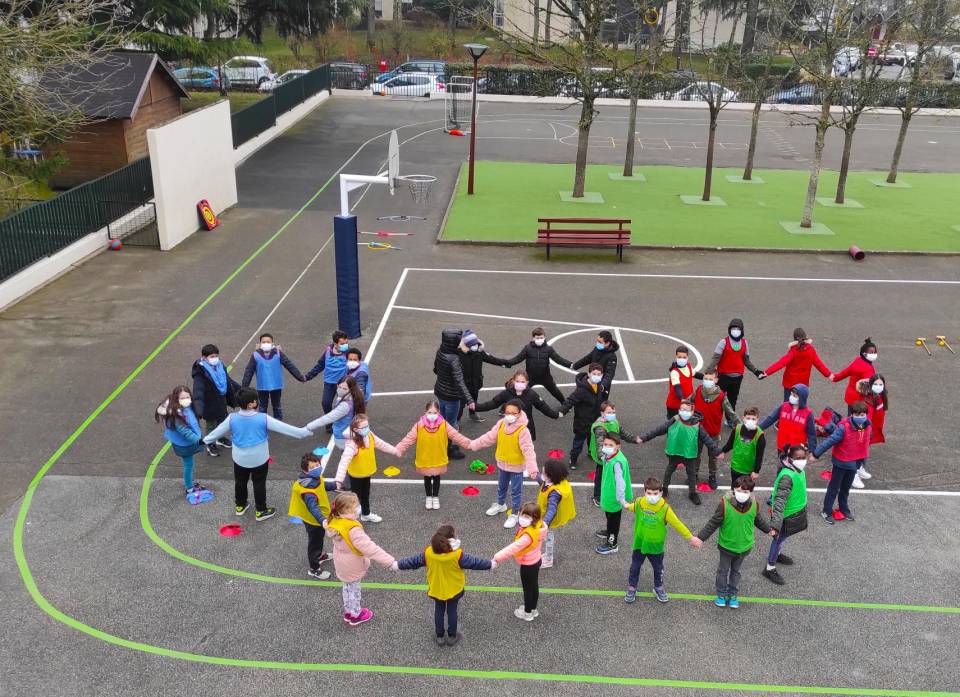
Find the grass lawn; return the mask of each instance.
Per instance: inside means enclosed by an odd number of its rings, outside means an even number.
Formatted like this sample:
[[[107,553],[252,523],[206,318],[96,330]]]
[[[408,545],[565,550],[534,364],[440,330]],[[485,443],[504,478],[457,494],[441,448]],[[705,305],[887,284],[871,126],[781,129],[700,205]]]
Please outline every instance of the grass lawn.
[[[704,169],[665,166],[637,167],[634,172],[645,174],[646,182],[612,181],[607,173],[620,173],[620,166],[589,165],[586,191],[602,193],[604,203],[562,203],[558,191],[572,189],[573,165],[490,162],[476,162],[476,194],[468,198],[464,171],[441,239],[449,241],[535,242],[538,217],[630,217],[633,243],[639,245],[846,250],[853,243],[867,251],[960,251],[960,212],[952,203],[960,186],[960,174],[901,173],[897,180],[910,184],[910,188],[879,188],[868,180],[885,178],[883,173],[853,172],[848,177],[846,197],[863,207],[837,208],[817,203],[813,221],[826,225],[834,234],[790,234],[781,223],[799,223],[808,176],[807,171],[757,170],[755,176],[764,179],[764,184],[731,183],[725,176],[742,174],[740,169],[715,169],[712,198],[720,197],[726,206],[684,204],[680,196],[701,194]],[[836,172],[826,171],[822,173],[818,195],[832,201],[837,179]]]
[[[182,100],[182,109],[184,113],[207,106],[221,99],[221,95],[214,91],[192,91],[189,99]],[[230,103],[231,113],[241,110],[269,96],[269,93],[251,92],[229,92],[227,98]]]

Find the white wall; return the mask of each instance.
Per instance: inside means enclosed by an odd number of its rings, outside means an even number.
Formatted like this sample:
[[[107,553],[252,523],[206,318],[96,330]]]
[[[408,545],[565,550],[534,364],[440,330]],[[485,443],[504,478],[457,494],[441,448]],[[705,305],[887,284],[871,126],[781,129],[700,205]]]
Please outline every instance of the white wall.
[[[196,205],[202,199],[207,199],[217,215],[238,202],[229,102],[222,101],[189,113],[160,127],[146,131],[152,170],[160,246],[163,251],[171,249],[195,232],[201,227]]]

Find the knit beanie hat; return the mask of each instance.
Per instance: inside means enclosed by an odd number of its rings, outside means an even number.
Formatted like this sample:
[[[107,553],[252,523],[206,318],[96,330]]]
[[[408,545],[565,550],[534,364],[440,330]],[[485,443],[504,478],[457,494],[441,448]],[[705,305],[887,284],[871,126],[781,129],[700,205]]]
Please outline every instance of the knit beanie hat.
[[[462,336],[462,341],[465,346],[470,347],[480,344],[480,339],[473,330],[465,329]]]

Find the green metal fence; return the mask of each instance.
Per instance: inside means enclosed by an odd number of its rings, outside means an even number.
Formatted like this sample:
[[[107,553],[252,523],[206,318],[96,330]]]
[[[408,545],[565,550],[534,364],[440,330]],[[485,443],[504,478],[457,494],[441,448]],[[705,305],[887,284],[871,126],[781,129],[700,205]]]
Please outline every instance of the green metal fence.
[[[54,198],[29,207],[0,220],[0,282],[39,260],[57,252],[89,234],[103,228],[113,220],[140,206],[153,197],[153,184],[149,157],[145,157],[113,172],[63,193]],[[103,201],[111,201],[111,206],[104,206]]]
[[[270,96],[244,109],[232,114],[231,119],[234,149],[275,125],[277,116],[285,113],[321,91],[331,89],[330,70],[329,65],[323,65],[301,76],[283,84],[277,85]]]
[[[234,149],[274,126],[276,122],[276,111],[274,99],[272,95],[231,115],[231,125]]]

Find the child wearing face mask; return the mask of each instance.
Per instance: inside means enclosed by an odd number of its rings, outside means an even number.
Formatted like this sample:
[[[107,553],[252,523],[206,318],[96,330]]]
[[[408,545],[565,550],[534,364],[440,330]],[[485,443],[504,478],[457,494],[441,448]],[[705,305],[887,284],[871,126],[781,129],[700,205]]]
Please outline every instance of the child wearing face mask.
[[[555,531],[564,526],[576,517],[576,509],[571,485],[568,479],[569,473],[565,464],[560,459],[548,458],[544,465],[543,476],[538,478],[539,487],[537,501],[544,522],[549,528],[544,544],[542,569],[554,567]]]
[[[555,382],[550,370],[550,361],[569,369],[573,363],[558,354],[553,347],[547,343],[544,328],[537,327],[532,330],[532,339],[516,356],[504,362],[504,367],[511,367],[521,362],[525,362],[525,371],[529,378],[529,387],[532,388],[537,385],[542,385],[559,403],[563,404],[564,398]]]
[[[324,521],[327,536],[332,539],[334,568],[337,578],[342,582],[343,620],[351,626],[356,626],[372,619],[373,613],[367,608],[362,607],[361,583],[372,561],[390,569],[397,560],[371,540],[358,520],[361,516],[360,502],[355,493],[345,492],[337,495],[332,504],[330,514]]]
[[[423,414],[406,435],[396,446],[396,455],[402,458],[410,447],[415,445],[415,467],[423,479],[425,491],[425,510],[440,510],[439,495],[441,477],[447,473],[449,460],[449,446],[451,442],[463,448],[468,448],[470,441],[443,419],[438,401],[433,399],[426,403]]]
[[[191,369],[193,402],[194,410],[205,422],[208,433],[214,429],[227,417],[228,407],[238,408],[237,395],[240,385],[229,376],[220,358],[218,346],[208,343],[201,348],[201,358],[195,361]],[[228,437],[223,437],[219,441],[205,446],[209,455],[213,457],[220,456],[219,447],[231,447],[232,443]]]
[[[540,615],[537,609],[539,594],[539,571],[542,565],[541,546],[548,532],[548,528],[541,518],[540,508],[537,503],[527,502],[519,509],[518,528],[513,543],[503,548],[494,555],[494,560],[498,565],[512,556],[520,567],[520,576],[523,593],[524,603],[513,612],[516,617],[525,621],[532,621]]]
[[[767,430],[776,423],[777,430],[777,452],[782,457],[785,453],[785,449],[790,445],[803,445],[809,447],[816,447],[817,440],[816,429],[816,419],[813,412],[807,405],[809,390],[807,386],[802,384],[797,384],[792,386],[787,399],[759,423],[759,429]]]
[[[841,420],[829,437],[821,441],[813,451],[813,456],[818,459],[823,453],[832,448],[832,474],[824,498],[821,516],[828,525],[834,525],[833,508],[834,501],[838,501],[843,520],[853,522],[854,518],[849,508],[848,496],[858,472],[868,460],[872,433],[871,424],[867,415],[868,408],[864,401],[860,400],[851,405],[851,415]]]
[[[307,575],[318,580],[330,579],[330,572],[319,568],[321,564],[330,560],[330,556],[323,551],[325,535],[322,522],[330,513],[331,509],[327,491],[332,487],[322,478],[323,466],[321,458],[311,453],[307,453],[302,456],[299,477],[292,484],[290,500],[288,506],[288,517],[298,519],[303,522],[308,538],[307,550],[308,566]]]
[[[861,346],[859,356],[852,361],[846,368],[832,376],[831,381],[836,382],[846,379],[848,380],[844,395],[844,401],[848,406],[848,416],[850,413],[850,408],[854,402],[861,400],[861,395],[857,388],[857,384],[862,380],[868,380],[876,374],[875,364],[878,354],[876,345],[869,336]]]
[[[307,424],[305,428],[315,433],[322,428],[332,425],[335,446],[343,450],[346,444],[346,439],[350,437],[350,426],[355,416],[366,414],[366,403],[361,388],[353,377],[346,376],[337,384],[336,394],[328,412]]]
[[[710,437],[719,442],[723,423],[734,424],[738,421],[736,414],[725,392],[718,385],[718,375],[716,371],[709,369],[703,373],[702,383],[695,391],[693,399],[695,413],[699,415],[704,429]],[[717,487],[717,457],[710,455],[708,459],[708,486],[714,492]],[[702,455],[703,443],[698,444],[697,456],[699,468]]]
[[[756,406],[745,409],[742,421],[732,430],[726,443],[720,453],[731,453],[730,460],[731,490],[735,488],[736,481],[742,476],[747,476],[754,482],[758,479],[761,468],[765,450],[766,440],[763,430],[759,428],[759,410]]]
[[[635,513],[634,539],[631,565],[628,577],[628,584],[624,600],[628,603],[635,603],[640,572],[644,561],[649,559],[654,575],[653,593],[659,602],[665,603],[669,600],[663,584],[663,564],[667,524],[671,526],[695,548],[701,546],[700,541],[693,538],[691,533],[675,514],[672,508],[663,498],[663,485],[657,478],[651,477],[644,482],[645,496],[630,503],[622,502],[624,507]]]
[[[717,596],[715,602],[716,607],[740,608],[738,597],[742,563],[751,551],[755,543],[754,527],[770,535],[775,534],[762,508],[752,493],[755,486],[754,480],[747,476],[741,476],[736,480],[732,493],[721,499],[712,517],[691,542],[698,547],[719,528],[718,544],[719,558],[715,584]]]
[[[683,466],[687,473],[688,498],[696,505],[701,505],[702,501],[696,489],[699,463],[698,454],[700,443],[706,445],[709,455],[719,460],[723,457],[717,444],[705,430],[691,400],[681,400],[677,415],[669,419],[659,427],[641,436],[639,442],[643,443],[662,435],[668,436],[665,451],[667,458],[667,465],[663,479],[664,497],[669,496],[669,487],[673,474],[679,466]]]
[[[826,378],[831,379],[832,373],[819,356],[811,341],[803,328],[798,327],[793,330],[793,340],[788,346],[788,351],[779,359],[764,370],[763,375],[769,376],[783,369],[782,385],[784,390],[784,402],[788,399],[791,388],[795,384],[802,384],[809,385],[813,366]]]
[[[505,382],[505,389],[494,396],[491,400],[476,404],[476,412],[487,411],[502,407],[510,400],[519,399],[523,404],[523,410],[527,417],[532,440],[536,442],[536,429],[533,412],[534,407],[551,419],[559,419],[559,414],[543,400],[535,390],[530,389],[531,382],[527,372],[518,370]]]
[[[618,552],[618,540],[624,502],[629,502],[633,500],[629,463],[620,449],[621,441],[619,434],[609,431],[603,437],[601,444],[600,455],[603,461],[603,477],[600,494],[600,509],[604,512],[606,519],[606,527],[596,531],[595,535],[603,541],[595,550],[598,554],[606,555]]]
[[[743,319],[735,318],[729,322],[727,336],[718,342],[711,360],[710,369],[717,371],[719,386],[728,396],[731,406],[735,409],[739,395],[745,370],[750,370],[758,379],[763,379],[765,374],[754,366],[750,360],[748,343],[745,336]],[[735,420],[729,420],[727,426],[732,427]]]
[[[626,441],[639,444],[639,437],[628,432],[621,425],[617,417],[617,411],[615,405],[608,401],[602,404],[600,417],[594,423],[591,430],[588,448],[588,452],[596,467],[594,479],[593,500],[595,506],[600,507],[600,499],[603,474],[603,459],[599,446],[602,442],[604,435],[609,432],[617,433],[621,437],[621,442]]]
[[[668,391],[666,399],[666,408],[667,420],[671,419],[677,415],[682,400],[691,399],[694,392],[693,379],[702,379],[703,373],[695,372],[689,362],[689,352],[687,346],[681,345],[675,349],[675,358],[668,371]]]
[[[889,411],[889,399],[884,376],[878,373],[868,380],[858,382],[858,390],[867,406],[867,416],[871,426],[871,446],[885,443],[885,435],[883,430],[885,423],[885,418]],[[871,479],[872,475],[866,469],[866,461],[858,470],[853,482],[853,488],[864,488],[863,480]]]
[[[368,364],[362,360],[362,353],[358,348],[350,347],[347,352],[347,362],[346,360],[347,375],[355,380],[363,395],[365,402],[369,402],[372,395],[372,381]]]
[[[592,426],[600,415],[601,405],[608,401],[609,393],[603,382],[603,367],[599,364],[590,364],[587,373],[581,373],[576,376],[576,388],[567,398],[560,407],[559,412],[560,416],[564,416],[572,409],[574,413],[573,428],[573,439],[569,453],[570,469],[576,471],[578,464],[578,459],[592,431]]]
[[[512,400],[504,406],[504,416],[489,431],[478,438],[470,441],[468,448],[472,451],[478,451],[496,444],[496,461],[498,472],[498,500],[485,513],[489,516],[495,516],[507,510],[506,499],[508,486],[511,494],[511,510],[502,527],[512,528],[517,525],[521,501],[523,479],[526,475],[535,480],[538,473],[536,455],[531,435],[527,427],[527,420],[519,400]]]
[[[586,366],[596,364],[601,365],[602,375],[602,383],[609,395],[611,391],[618,363],[617,352],[620,348],[618,343],[614,340],[611,331],[603,330],[598,333],[594,346],[590,352],[569,367],[575,371]]]
[[[268,405],[272,403],[274,418],[282,420],[282,408],[281,403],[283,383],[283,367],[299,382],[306,382],[305,378],[287,355],[281,351],[279,346],[275,346],[273,336],[267,332],[261,335],[258,348],[252,353],[245,370],[241,387],[248,387],[255,375],[260,412],[267,413]]]
[[[366,415],[356,415],[350,425],[350,438],[346,440],[335,478],[337,490],[342,490],[347,474],[350,478],[349,489],[358,496],[361,507],[360,521],[374,523],[382,522],[382,517],[372,512],[370,506],[371,477],[377,472],[376,449],[396,457],[397,453],[396,447],[373,434]]]
[[[476,333],[467,328],[463,333],[459,347],[459,358],[464,381],[467,387],[470,397],[469,402],[461,404],[458,422],[465,405],[468,409],[470,421],[481,422],[485,420],[478,415],[475,405],[479,397],[479,393],[483,386],[483,364],[487,363],[499,366],[506,366],[506,360],[498,358],[486,352],[484,345]],[[474,407],[470,408],[471,403]]]
[[[347,374],[347,353],[350,347],[348,338],[346,333],[340,330],[332,332],[332,342],[326,346],[314,367],[306,373],[305,379],[309,381],[323,372],[324,389],[322,395],[322,408],[324,414],[328,413],[332,408],[337,386]],[[332,433],[333,429],[332,424],[327,424],[327,433]]]
[[[165,400],[159,404],[154,415],[155,421],[164,423],[164,436],[170,443],[176,455],[182,459],[185,495],[203,487],[193,480],[194,455],[202,450],[201,440],[202,432],[193,404],[192,396],[187,386],[177,386]]]
[[[777,570],[777,564],[792,565],[793,559],[780,552],[787,538],[807,529],[807,496],[805,468],[808,460],[808,449],[802,445],[792,445],[787,448],[783,467],[775,480],[770,500],[771,514],[770,526],[777,533],[772,541],[765,568],[761,575],[777,585],[784,585],[785,581]]]
[[[458,605],[464,595],[466,578],[463,570],[491,570],[497,567],[497,561],[478,558],[464,552],[455,530],[452,525],[442,525],[433,536],[429,546],[419,554],[395,561],[392,568],[396,570],[413,570],[425,567],[429,597],[435,601],[435,638],[437,646],[455,646],[463,636],[458,631]]]

